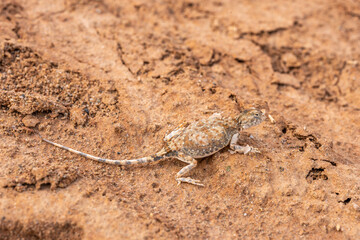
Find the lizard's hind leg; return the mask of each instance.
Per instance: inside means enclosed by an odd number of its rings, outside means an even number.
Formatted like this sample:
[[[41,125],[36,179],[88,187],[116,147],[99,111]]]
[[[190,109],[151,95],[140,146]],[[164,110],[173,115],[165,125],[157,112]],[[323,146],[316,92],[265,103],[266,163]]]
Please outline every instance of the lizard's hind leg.
[[[184,175],[191,171],[191,170],[197,166],[197,161],[193,158],[192,157],[181,153],[180,155],[180,152],[176,158],[181,161],[189,164],[181,169],[176,175],[176,180],[178,183],[179,184],[182,182],[190,183],[191,184],[201,186],[205,186],[199,181],[201,180],[196,180],[189,177],[181,177]]]

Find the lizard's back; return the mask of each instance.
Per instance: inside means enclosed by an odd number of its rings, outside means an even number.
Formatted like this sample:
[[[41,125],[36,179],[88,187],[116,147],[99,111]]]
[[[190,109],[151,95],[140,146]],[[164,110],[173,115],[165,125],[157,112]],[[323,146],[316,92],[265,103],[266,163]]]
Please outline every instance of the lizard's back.
[[[232,136],[236,132],[235,125],[235,120],[228,118],[223,118],[219,116],[217,117],[211,117],[207,119],[201,120],[194,122],[183,128],[174,130],[175,134],[170,133],[168,136],[172,136],[166,140],[167,145],[171,150],[185,153],[185,154],[195,158],[201,158],[212,155],[229,144]]]

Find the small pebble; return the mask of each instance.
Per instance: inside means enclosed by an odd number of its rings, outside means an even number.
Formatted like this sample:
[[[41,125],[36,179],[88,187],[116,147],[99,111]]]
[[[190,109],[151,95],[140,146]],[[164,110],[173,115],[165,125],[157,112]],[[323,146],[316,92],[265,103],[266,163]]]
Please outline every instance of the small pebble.
[[[338,223],[336,226],[336,230],[339,231],[341,230],[341,227]]]
[[[39,120],[34,116],[30,115],[26,115],[22,120],[22,123],[27,127],[35,127],[39,122]]]
[[[353,202],[353,207],[355,210],[360,212],[360,208],[358,204],[354,203]]]

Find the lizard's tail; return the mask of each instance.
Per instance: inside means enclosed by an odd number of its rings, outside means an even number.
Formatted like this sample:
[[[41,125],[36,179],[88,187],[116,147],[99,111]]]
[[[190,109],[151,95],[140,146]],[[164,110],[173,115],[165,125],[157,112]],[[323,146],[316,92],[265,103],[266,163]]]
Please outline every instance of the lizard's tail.
[[[165,150],[165,148],[161,149],[159,152],[154,155],[137,159],[125,160],[115,160],[102,158],[98,157],[78,151],[76,150],[62,145],[51,141],[44,138],[39,134],[42,140],[48,143],[63,149],[90,159],[100,162],[116,165],[126,165],[141,164],[153,162],[162,160],[169,157],[167,155],[169,152]]]

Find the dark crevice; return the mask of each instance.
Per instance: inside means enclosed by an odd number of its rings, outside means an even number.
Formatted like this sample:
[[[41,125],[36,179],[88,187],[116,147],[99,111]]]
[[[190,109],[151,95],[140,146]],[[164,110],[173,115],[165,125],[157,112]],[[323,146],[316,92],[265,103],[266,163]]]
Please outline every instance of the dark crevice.
[[[314,143],[315,147],[315,148],[319,149],[322,145],[323,144],[319,143],[315,137],[311,135],[311,138],[310,136],[309,140]]]
[[[320,161],[324,161],[329,163],[333,166],[337,166],[338,165],[334,162],[329,160],[328,160],[325,159]]]
[[[311,134],[307,135],[303,135],[296,133],[294,133],[294,137],[295,137],[300,140],[303,140],[308,139],[312,142],[314,143],[315,147],[316,148],[318,149],[323,145],[319,142],[318,142],[317,138],[313,135]]]
[[[0,105],[0,109],[7,111],[10,110],[10,106],[9,105],[1,104]]]
[[[347,205],[351,200],[351,198],[348,198],[342,201],[337,201],[340,203],[344,203],[342,204]]]
[[[294,21],[292,25],[288,27],[280,27],[269,30],[262,30],[258,32],[244,32],[240,34],[239,39],[244,38],[246,36],[257,36],[261,37],[265,35],[270,35],[285,31],[290,29],[296,26],[301,26],[301,25],[298,21]]]
[[[347,61],[344,61],[342,66],[340,67],[336,82],[334,84],[335,86],[339,84],[338,83],[340,82],[340,80],[343,70],[345,69],[347,63],[345,62]],[[339,90],[341,93],[340,87]]]
[[[214,50],[213,51],[210,61],[206,64],[205,65],[205,66],[209,66],[210,67],[214,65],[219,63],[221,60],[221,53],[218,52]]]
[[[0,239],[83,239],[83,229],[73,222],[68,221],[62,222],[51,222],[35,219],[32,221],[26,223],[26,224],[19,221],[8,220],[5,216],[0,219]]]
[[[328,176],[323,173],[325,169],[323,168],[312,168],[308,173],[306,176],[306,180],[310,183],[311,183],[316,180],[328,180]]]
[[[5,15],[12,15],[19,14],[25,9],[22,6],[16,3],[9,3],[7,4],[1,9],[0,14]]]
[[[236,61],[239,63],[245,63],[246,61],[242,59],[239,58],[235,58],[235,62]]]
[[[171,76],[176,76],[185,72],[182,68],[179,68],[175,69],[169,72],[168,75]]]
[[[332,166],[337,166],[337,163],[334,162],[326,159],[320,159],[314,158],[310,158],[310,160],[314,161],[318,161],[318,160],[330,163]]]
[[[121,45],[118,41],[117,45],[117,49],[118,55],[122,63],[128,70],[133,76],[134,74],[130,68],[126,63],[123,57],[123,53],[124,55],[123,50]]]
[[[299,87],[297,87],[292,84],[283,83],[277,82],[272,82],[271,85],[276,85],[279,87],[277,88],[282,87],[291,87],[295,89],[299,89]]]
[[[229,97],[231,100],[237,103],[238,103],[238,101],[236,95],[232,94],[230,94]]]
[[[19,33],[21,28],[20,27],[19,23],[17,21],[15,24],[15,27],[11,29],[16,35],[19,40],[21,38],[20,33]]]
[[[37,116],[37,115],[41,116],[51,114],[52,112],[53,111],[49,109],[45,109],[43,110],[37,110],[32,113],[33,116]]]
[[[48,182],[44,183],[41,183],[39,189],[40,190],[49,190],[51,187],[51,183],[46,183]]]
[[[360,19],[360,14],[349,11],[346,11],[346,14],[352,17],[354,17]]]
[[[266,44],[261,44],[252,39],[251,38],[251,42],[260,48],[263,53],[270,57],[273,71],[276,72],[287,74],[291,73],[291,71],[301,68],[299,67],[292,66],[286,67],[283,66],[281,58],[283,54],[291,52],[291,53],[295,50],[291,47],[284,46],[279,49],[270,46]]]
[[[212,86],[214,87],[209,88],[209,91],[212,93],[210,94],[215,94],[216,92],[216,86]]]

